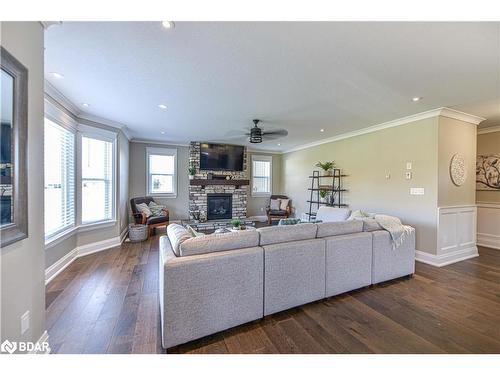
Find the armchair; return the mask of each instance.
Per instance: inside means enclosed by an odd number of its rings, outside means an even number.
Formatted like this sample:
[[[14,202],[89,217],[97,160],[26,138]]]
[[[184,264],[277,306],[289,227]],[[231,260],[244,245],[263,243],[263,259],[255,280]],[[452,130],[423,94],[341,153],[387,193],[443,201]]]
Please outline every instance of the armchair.
[[[284,195],[271,195],[268,207],[267,206],[266,211],[268,219],[268,224],[271,224],[273,219],[274,220],[281,219],[285,219],[289,217],[291,212],[291,199]],[[286,209],[283,210],[280,203],[280,209],[277,210],[271,209],[270,204],[272,199],[289,199]]]
[[[138,210],[137,205],[138,204],[144,203],[148,206],[150,202],[154,202],[153,197],[149,196],[144,197],[138,197],[130,199],[130,205],[134,219],[135,224],[140,224],[147,225],[148,229],[149,235],[154,235],[156,227],[164,226],[168,226],[169,222],[169,213],[168,209],[164,209],[161,216],[151,216],[147,217],[145,214]]]

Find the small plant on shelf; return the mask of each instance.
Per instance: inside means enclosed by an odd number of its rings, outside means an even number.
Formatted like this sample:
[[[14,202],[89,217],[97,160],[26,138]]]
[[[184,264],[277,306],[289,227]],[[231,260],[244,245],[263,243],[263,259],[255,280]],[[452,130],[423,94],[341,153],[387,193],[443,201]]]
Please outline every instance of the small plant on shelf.
[[[194,166],[190,166],[188,169],[189,178],[192,179],[193,179],[196,173],[196,167]]]
[[[326,176],[330,176],[332,175],[332,171],[335,167],[335,162],[333,161],[328,161],[326,162],[319,162],[314,166],[321,168]]]
[[[319,195],[320,197],[322,202],[327,202],[328,192],[327,190],[321,190],[319,191]]]
[[[240,229],[240,228],[242,225],[241,220],[239,219],[232,219],[230,222],[233,228],[236,229]]]

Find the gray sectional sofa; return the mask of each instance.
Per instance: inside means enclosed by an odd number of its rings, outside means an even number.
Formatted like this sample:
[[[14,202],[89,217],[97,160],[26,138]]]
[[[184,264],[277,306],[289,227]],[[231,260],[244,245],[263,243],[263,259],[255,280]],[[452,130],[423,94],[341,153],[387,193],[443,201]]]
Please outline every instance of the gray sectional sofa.
[[[377,226],[354,220],[338,222],[269,227],[232,233],[192,237],[180,225],[172,224],[167,228],[167,235],[160,238],[159,286],[161,315],[162,345],[167,348],[191,341],[277,312],[359,288],[414,273],[415,233],[413,228],[401,247],[393,249],[391,237],[387,231],[377,229]]]

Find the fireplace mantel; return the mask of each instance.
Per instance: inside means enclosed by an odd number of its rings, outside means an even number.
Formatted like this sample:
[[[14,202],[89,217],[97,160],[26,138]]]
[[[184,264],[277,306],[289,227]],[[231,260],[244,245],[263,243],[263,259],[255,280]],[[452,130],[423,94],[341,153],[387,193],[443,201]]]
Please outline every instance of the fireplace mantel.
[[[237,186],[242,186],[249,185],[249,180],[247,179],[237,179],[239,180],[233,179],[228,180],[212,179],[194,179],[190,180],[190,185],[198,186],[219,185],[223,185],[228,186],[226,185]]]

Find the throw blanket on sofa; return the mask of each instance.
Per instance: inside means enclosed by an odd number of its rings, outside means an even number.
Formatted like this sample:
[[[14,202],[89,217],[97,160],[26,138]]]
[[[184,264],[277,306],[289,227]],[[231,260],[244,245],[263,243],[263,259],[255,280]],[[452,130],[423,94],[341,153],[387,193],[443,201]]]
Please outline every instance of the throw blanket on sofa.
[[[410,227],[402,225],[402,224],[399,218],[387,215],[377,214],[373,217],[382,228],[390,233],[392,239],[392,243],[393,249],[396,249],[403,244],[406,238],[410,234],[411,230]]]

